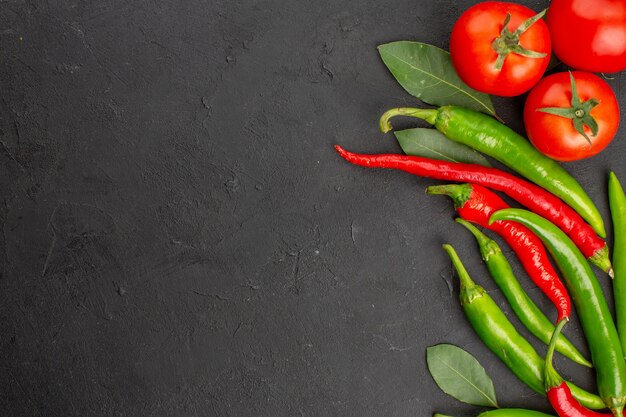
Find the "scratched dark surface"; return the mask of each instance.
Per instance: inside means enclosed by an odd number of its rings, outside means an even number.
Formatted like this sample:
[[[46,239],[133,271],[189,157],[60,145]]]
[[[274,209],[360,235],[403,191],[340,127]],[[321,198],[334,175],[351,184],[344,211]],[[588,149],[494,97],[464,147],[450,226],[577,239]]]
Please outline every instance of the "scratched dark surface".
[[[472,333],[458,305],[456,280],[440,244],[454,243],[471,272],[506,309],[501,296],[488,279],[471,237],[453,222],[451,201],[422,193],[431,182],[393,171],[369,171],[346,164],[333,153],[333,143],[364,152],[399,152],[396,142],[377,131],[377,117],[388,107],[417,103],[394,82],[377,55],[376,44],[412,38],[447,48],[452,22],[472,1],[206,1],[6,1],[0,1],[0,263],[0,416],[429,416],[435,411],[456,415],[475,415],[481,410],[458,402],[441,393],[429,376],[425,360],[425,347],[444,342],[458,344],[478,357],[494,380],[501,405],[547,409],[547,402],[517,381]],[[605,185],[608,168],[626,179],[625,142],[621,137],[597,158],[568,165],[608,219]],[[495,101],[500,116],[520,131],[522,98]],[[556,363],[565,375],[592,389],[592,374],[559,359]],[[544,310],[555,315],[515,263],[520,279]],[[576,322],[566,331],[577,344],[583,343]],[[537,11],[548,2],[525,1]],[[621,90],[619,75],[610,84]]]

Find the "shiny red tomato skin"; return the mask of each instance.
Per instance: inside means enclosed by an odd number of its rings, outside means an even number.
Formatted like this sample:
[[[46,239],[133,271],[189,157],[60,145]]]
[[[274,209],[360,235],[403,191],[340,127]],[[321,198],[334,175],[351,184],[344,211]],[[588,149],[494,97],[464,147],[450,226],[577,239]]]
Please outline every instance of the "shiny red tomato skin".
[[[594,72],[616,72],[626,69],[626,2],[622,0],[552,0],[545,18],[551,34],[553,51],[560,60],[572,68]]]
[[[513,53],[508,54],[500,71],[495,66],[498,55],[492,47],[492,42],[500,35],[507,13],[512,16],[507,28],[514,32],[522,22],[537,14],[532,10],[518,4],[502,2],[482,2],[471,7],[459,17],[452,31],[450,41],[450,50],[452,62],[461,79],[469,86],[479,91],[500,96],[515,96],[524,93],[539,81],[546,69],[550,59],[551,49],[551,42],[548,29],[542,18],[520,36],[520,45],[526,49],[547,54],[542,58],[529,58]]]
[[[556,73],[542,79],[531,91],[527,97],[524,108],[524,121],[527,135],[531,142],[539,151],[556,160],[563,161],[573,161],[590,157],[602,151],[611,141],[617,132],[620,115],[619,106],[614,93],[610,86],[601,78],[589,72],[573,71],[579,97],[583,102],[593,97],[601,102],[591,110],[591,114],[595,119],[599,127],[597,135],[593,136],[590,130],[585,126],[585,131],[591,141],[592,145],[573,127],[572,119],[537,111],[541,108],[552,107],[571,107],[571,86],[568,72]]]

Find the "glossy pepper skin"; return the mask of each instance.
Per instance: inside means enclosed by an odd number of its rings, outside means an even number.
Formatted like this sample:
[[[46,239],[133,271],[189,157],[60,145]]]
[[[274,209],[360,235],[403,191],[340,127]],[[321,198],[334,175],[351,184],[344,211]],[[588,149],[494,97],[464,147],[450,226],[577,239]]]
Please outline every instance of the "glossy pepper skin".
[[[383,132],[391,131],[390,118],[397,116],[408,116],[420,118],[431,124],[450,139],[466,145],[476,150],[492,157],[558,197],[579,213],[594,229],[602,238],[606,235],[602,218],[597,208],[578,182],[563,168],[555,161],[542,154],[527,140],[505,125],[485,114],[457,106],[444,106],[436,109],[401,108],[388,110],[380,119],[380,127]]]
[[[558,417],[611,417],[613,414],[602,413],[588,409],[579,403],[573,396],[568,386],[565,382],[561,382],[559,385],[549,390],[546,395],[549,401],[557,413]]]
[[[546,356],[544,366],[544,376],[546,395],[553,408],[557,413],[559,417],[609,417],[612,415],[601,413],[588,409],[582,405],[574,398],[568,386],[553,368],[552,359],[557,338],[560,336],[561,329],[566,322],[563,322],[558,325],[553,334]]]
[[[513,222],[502,221],[489,224],[490,217],[495,212],[509,207],[500,197],[486,188],[475,184],[452,184],[428,187],[426,192],[430,194],[444,194],[452,198],[456,209],[461,218],[480,225],[499,234],[515,252],[530,278],[552,302],[557,310],[557,322],[569,317],[571,309],[571,301],[567,291],[551,264],[541,240],[527,228]]]
[[[500,170],[479,165],[443,161],[420,157],[395,154],[382,154],[376,155],[360,154],[347,151],[339,146],[334,146],[338,153],[349,162],[356,165],[372,168],[385,168],[401,170],[418,176],[436,179],[475,183],[503,192],[534,212],[550,220],[559,226],[577,245],[589,261],[611,275],[612,271],[608,248],[603,239],[599,238],[591,226],[585,222],[579,214],[558,198],[538,186]]]
[[[505,209],[491,215],[490,223],[505,220],[517,222],[529,228],[542,239],[561,271],[573,300],[590,349],[592,362],[595,368],[597,384],[600,396],[614,415],[621,416],[626,398],[626,366],[619,337],[609,309],[597,279],[580,252],[568,237],[555,225],[531,212],[519,209]]]
[[[580,404],[573,396],[568,386],[565,382],[561,382],[561,384],[548,391],[546,395],[559,417],[610,417],[612,414],[601,413],[593,410],[590,410]]]
[[[460,281],[460,301],[465,314],[473,329],[486,346],[523,382],[537,393],[545,395],[544,382],[544,361],[523,336],[519,334],[513,325],[491,297],[484,290],[472,280],[455,251],[450,245],[442,245],[451,259]],[[606,407],[600,398],[572,384],[568,383],[575,397],[588,408],[601,409]]]
[[[623,189],[615,173],[609,173],[608,190],[609,203],[613,225],[614,233],[613,258],[615,275],[613,282],[613,287],[616,321],[616,325],[623,351],[626,352],[626,197]]]
[[[540,340],[547,345],[552,337],[555,327],[526,293],[515,276],[507,259],[496,242],[488,237],[472,224],[458,217],[456,221],[470,231],[477,241],[481,255],[493,279],[500,289],[518,318],[527,329]],[[563,334],[559,334],[556,343],[556,350],[577,363],[589,367],[593,366]]]

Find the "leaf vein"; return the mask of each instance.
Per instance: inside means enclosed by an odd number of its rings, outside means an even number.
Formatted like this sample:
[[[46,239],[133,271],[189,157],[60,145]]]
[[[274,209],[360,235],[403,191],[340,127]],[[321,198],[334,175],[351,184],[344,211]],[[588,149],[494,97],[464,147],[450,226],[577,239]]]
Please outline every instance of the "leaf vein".
[[[497,406],[492,400],[490,396],[473,383],[472,381],[467,378],[455,368],[454,368],[446,362],[440,360],[441,363],[458,375],[468,383],[468,384],[476,389],[476,391],[483,395],[487,400],[488,402]]]
[[[394,58],[400,62],[417,71],[437,80],[439,81],[436,85],[443,83],[447,85],[458,93],[464,94],[472,100],[476,102],[481,106],[487,110],[491,115],[494,112],[484,103],[478,98],[466,91],[462,89],[458,86],[447,81],[446,80],[436,76],[432,70],[432,68],[429,57],[425,55],[428,66],[429,72],[423,69],[415,66],[409,62],[394,54],[389,55]]]

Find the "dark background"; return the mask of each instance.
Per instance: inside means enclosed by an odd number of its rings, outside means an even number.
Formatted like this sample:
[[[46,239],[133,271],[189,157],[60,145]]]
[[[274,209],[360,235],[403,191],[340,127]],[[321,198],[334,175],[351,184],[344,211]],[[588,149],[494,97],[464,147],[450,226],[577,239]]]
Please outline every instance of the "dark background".
[[[440,244],[454,243],[473,276],[506,308],[484,269],[471,236],[453,222],[452,204],[447,198],[426,196],[422,189],[433,182],[397,172],[364,170],[341,161],[331,148],[334,143],[363,152],[399,152],[392,135],[379,134],[376,121],[385,108],[417,102],[398,86],[377,56],[377,44],[411,38],[446,48],[453,21],[474,1],[225,1],[39,1],[0,0],[0,263],[0,416],[429,416],[435,411],[458,415],[476,415],[480,410],[447,397],[434,384],[425,365],[425,347],[442,342],[455,343],[476,355],[494,380],[501,405],[547,409],[547,402],[520,383],[474,336],[458,305],[456,280]],[[609,168],[625,179],[623,128],[617,138],[599,157],[566,165],[594,199],[607,221],[606,179]],[[523,98],[495,100],[497,111],[509,125],[521,132]],[[593,388],[592,373],[558,359],[557,367],[582,385]],[[515,263],[519,277],[542,308],[554,317],[553,310]],[[576,322],[565,332],[580,345],[582,341]],[[611,82],[625,107],[619,74]],[[537,11],[547,6],[546,1],[524,1]]]

